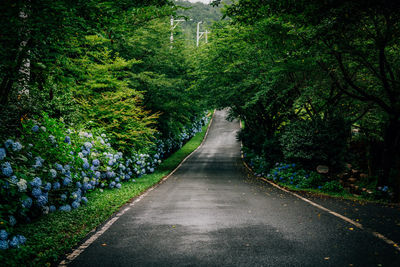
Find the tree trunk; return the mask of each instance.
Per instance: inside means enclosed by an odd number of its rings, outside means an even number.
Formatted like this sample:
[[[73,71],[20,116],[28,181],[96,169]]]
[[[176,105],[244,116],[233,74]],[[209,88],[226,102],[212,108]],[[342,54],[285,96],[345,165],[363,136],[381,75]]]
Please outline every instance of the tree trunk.
[[[384,146],[382,158],[382,170],[379,176],[378,182],[378,186],[385,186],[389,185],[393,187],[394,191],[394,196],[396,200],[400,200],[400,192],[399,188],[400,184],[396,176],[397,163],[399,159],[399,155],[400,127],[399,118],[393,116],[390,120],[384,136]]]

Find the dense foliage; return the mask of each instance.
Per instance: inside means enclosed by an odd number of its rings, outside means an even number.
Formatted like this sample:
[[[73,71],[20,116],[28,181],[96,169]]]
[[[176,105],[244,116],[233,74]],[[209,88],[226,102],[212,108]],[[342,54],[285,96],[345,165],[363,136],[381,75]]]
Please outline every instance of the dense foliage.
[[[330,180],[336,180],[336,175],[345,169],[345,162],[352,164],[372,177],[377,177],[376,187],[388,189],[398,200],[400,196],[400,120],[399,53],[398,47],[400,35],[399,4],[392,1],[278,1],[238,0],[225,9],[225,14],[230,20],[213,26],[214,41],[204,49],[204,55],[199,57],[202,63],[198,69],[202,79],[198,87],[210,95],[209,102],[218,107],[231,107],[232,116],[242,119],[245,126],[240,136],[244,145],[265,159],[265,168],[270,169],[276,161],[287,161],[302,164],[306,169],[313,170],[320,164],[328,165]],[[213,1],[216,5],[222,1]]]
[[[26,239],[14,232],[14,225],[29,222],[46,213],[75,209],[87,202],[86,193],[97,188],[121,188],[123,181],[133,181],[145,174],[152,173],[161,160],[178,149],[206,123],[204,115],[205,108],[198,92],[191,89],[197,78],[193,74],[193,63],[187,58],[193,47],[184,45],[186,41],[178,36],[171,44],[169,18],[175,15],[177,8],[172,1],[61,1],[34,0],[30,1],[2,1],[0,5],[2,30],[0,49],[0,167],[0,249],[18,248]]]

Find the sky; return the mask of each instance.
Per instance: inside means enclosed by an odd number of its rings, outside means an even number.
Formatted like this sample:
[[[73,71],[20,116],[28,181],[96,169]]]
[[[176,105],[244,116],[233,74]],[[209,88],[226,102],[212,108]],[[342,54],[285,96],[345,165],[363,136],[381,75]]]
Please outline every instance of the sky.
[[[209,0],[187,0],[190,2],[201,2],[205,4],[207,4],[211,1]]]

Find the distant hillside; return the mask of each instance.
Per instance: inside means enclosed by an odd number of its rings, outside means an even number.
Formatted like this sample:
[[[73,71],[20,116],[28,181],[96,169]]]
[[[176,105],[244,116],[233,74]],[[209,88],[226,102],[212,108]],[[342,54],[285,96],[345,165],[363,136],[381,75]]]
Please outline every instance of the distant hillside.
[[[185,8],[186,9],[180,9],[177,13],[178,16],[184,16],[191,20],[179,24],[180,28],[184,35],[184,38],[191,42],[195,42],[196,34],[196,29],[198,21],[202,21],[201,27],[201,31],[204,31],[205,29],[209,29],[214,21],[218,21],[222,19],[222,15],[221,8],[223,8],[223,5],[216,7],[209,5],[204,4],[200,2],[193,3],[186,1],[176,1],[176,4]]]

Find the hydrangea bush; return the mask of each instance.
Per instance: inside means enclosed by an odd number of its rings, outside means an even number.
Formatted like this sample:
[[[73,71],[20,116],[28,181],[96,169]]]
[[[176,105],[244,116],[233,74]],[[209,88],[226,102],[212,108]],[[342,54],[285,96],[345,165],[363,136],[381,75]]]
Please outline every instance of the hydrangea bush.
[[[255,173],[255,175],[260,177],[262,176],[272,180],[281,184],[293,186],[300,189],[317,189],[326,192],[332,192],[339,193],[345,191],[338,181],[329,181],[328,179],[314,171],[307,171],[293,163],[289,164],[285,163],[275,163],[274,168],[267,168],[268,164],[263,157],[257,155],[248,149],[244,147],[244,159],[249,165]]]
[[[13,233],[13,227],[19,223],[28,223],[33,219],[48,213],[58,211],[67,212],[86,204],[88,200],[85,195],[89,190],[108,188],[118,189],[122,187],[123,182],[133,182],[138,178],[146,174],[154,172],[156,167],[160,164],[162,159],[181,147],[185,142],[201,130],[202,126],[208,122],[208,116],[197,120],[192,125],[187,127],[177,136],[171,137],[165,140],[155,140],[154,145],[144,148],[140,151],[132,150],[129,156],[115,150],[104,132],[90,132],[67,129],[63,123],[44,114],[40,122],[32,120],[24,122],[21,136],[16,140],[10,138],[0,145],[0,249],[17,248],[25,243],[25,237]]]

